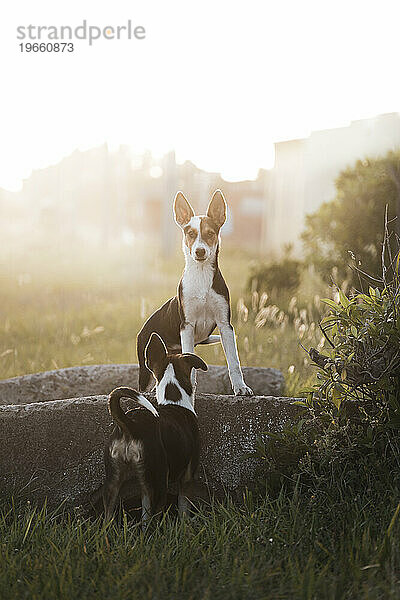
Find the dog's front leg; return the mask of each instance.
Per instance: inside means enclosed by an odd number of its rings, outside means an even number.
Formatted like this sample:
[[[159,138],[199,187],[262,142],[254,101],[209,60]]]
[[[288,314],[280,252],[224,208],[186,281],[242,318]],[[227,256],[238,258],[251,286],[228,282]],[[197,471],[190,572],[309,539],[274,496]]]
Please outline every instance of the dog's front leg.
[[[234,330],[232,325],[229,323],[221,323],[218,327],[221,335],[221,339],[227,362],[229,374],[234,394],[239,395],[249,396],[253,395],[253,391],[245,384],[239,360]]]
[[[182,353],[194,353],[194,325],[189,323],[185,323],[181,330],[180,335],[182,349]]]
[[[182,350],[182,353],[194,353],[194,325],[186,322],[181,330],[180,334]],[[194,390],[196,386],[196,370],[192,368],[191,377],[191,382]]]

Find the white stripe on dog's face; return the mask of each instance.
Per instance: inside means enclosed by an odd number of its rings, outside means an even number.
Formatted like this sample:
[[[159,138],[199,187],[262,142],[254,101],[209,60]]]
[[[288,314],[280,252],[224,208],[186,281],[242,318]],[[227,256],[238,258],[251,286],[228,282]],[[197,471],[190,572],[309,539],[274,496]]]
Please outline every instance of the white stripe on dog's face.
[[[195,262],[203,263],[214,257],[217,249],[219,239],[218,232],[209,217],[203,216],[193,216],[188,223],[183,229],[183,250],[185,254],[190,256]]]
[[[171,404],[181,406],[190,410],[195,414],[193,403],[193,399],[183,388],[180,384],[176,376],[173,364],[169,363],[165,370],[161,379],[156,386],[156,392],[157,404],[162,405]],[[173,384],[180,391],[181,399],[172,401],[166,398],[166,389],[169,384]]]

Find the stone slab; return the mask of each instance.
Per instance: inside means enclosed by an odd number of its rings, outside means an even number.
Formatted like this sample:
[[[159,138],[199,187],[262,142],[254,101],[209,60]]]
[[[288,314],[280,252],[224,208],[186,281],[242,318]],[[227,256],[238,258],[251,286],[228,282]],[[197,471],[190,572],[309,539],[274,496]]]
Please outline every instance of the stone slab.
[[[50,401],[67,398],[109,394],[115,387],[122,386],[138,387],[138,366],[131,364],[104,364],[97,365],[73,367],[22,376],[0,381],[0,404],[24,404],[36,402]],[[284,379],[281,371],[272,368],[254,367],[243,367],[245,381],[253,390],[255,395],[272,396],[279,396],[283,395]],[[225,394],[232,394],[232,391],[226,366],[220,366],[210,365],[207,372],[198,371],[198,378],[197,393],[206,393],[218,395]]]
[[[61,400],[0,406],[0,496],[9,498],[11,494],[28,497],[31,501],[40,503],[47,499],[50,506],[59,505],[63,500],[68,505],[73,505],[98,487],[103,480],[103,447],[111,432],[111,420],[106,407],[107,397],[102,395]],[[220,496],[227,491],[240,495],[246,487],[252,487],[265,468],[263,461],[248,455],[255,451],[258,436],[266,431],[279,431],[297,418],[302,409],[289,398],[256,396],[247,398],[201,394],[196,398],[196,410],[198,415],[202,447],[200,477],[210,492]],[[152,394],[146,394],[149,399],[154,400]]]

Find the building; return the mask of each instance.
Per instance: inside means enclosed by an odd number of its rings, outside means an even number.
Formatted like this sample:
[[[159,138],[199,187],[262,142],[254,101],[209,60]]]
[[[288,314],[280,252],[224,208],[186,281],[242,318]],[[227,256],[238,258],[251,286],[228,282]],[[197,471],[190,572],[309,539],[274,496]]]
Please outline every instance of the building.
[[[224,240],[237,246],[259,250],[261,242],[263,213],[265,204],[266,172],[261,170],[257,181],[225,182],[218,173],[211,173],[200,169],[190,161],[180,164],[176,162],[174,151],[158,159],[149,152],[134,156],[128,147],[121,146],[113,152],[104,144],[98,147],[83,151],[76,150],[56,164],[33,171],[29,177],[23,181],[23,189],[18,192],[7,192],[0,190],[0,215],[12,215],[14,219],[0,219],[0,230],[3,236],[6,229],[12,236],[16,230],[20,236],[48,240],[51,236],[58,245],[83,242],[104,247],[115,246],[146,238],[161,245],[162,252],[166,255],[173,254],[179,246],[180,234],[173,218],[172,203],[177,190],[182,190],[198,214],[205,211],[213,193],[218,188],[222,189],[228,201],[228,218],[224,230]]]
[[[304,227],[305,214],[314,212],[322,203],[333,200],[335,196],[335,181],[341,171],[360,159],[377,157],[386,154],[389,150],[400,149],[400,113],[388,113],[374,118],[354,121],[347,127],[312,132],[308,138],[275,143],[275,167],[269,172],[263,221],[262,246],[264,252],[280,254],[285,244],[292,243],[296,251],[301,251],[300,235]]]

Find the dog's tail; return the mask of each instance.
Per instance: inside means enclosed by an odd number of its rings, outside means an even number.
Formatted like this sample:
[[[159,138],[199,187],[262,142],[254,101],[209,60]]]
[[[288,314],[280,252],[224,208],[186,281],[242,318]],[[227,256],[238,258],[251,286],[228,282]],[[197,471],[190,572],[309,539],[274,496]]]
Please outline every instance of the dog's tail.
[[[129,434],[129,425],[130,421],[120,406],[120,399],[124,397],[130,398],[135,400],[142,406],[151,412],[155,417],[159,417],[159,414],[155,407],[142,395],[134,389],[127,387],[120,387],[113,390],[110,394],[108,400],[108,410],[114,421],[121,429],[125,433]]]
[[[198,343],[197,345],[206,345],[215,344],[221,342],[221,336],[219,335],[210,335],[204,340]]]

